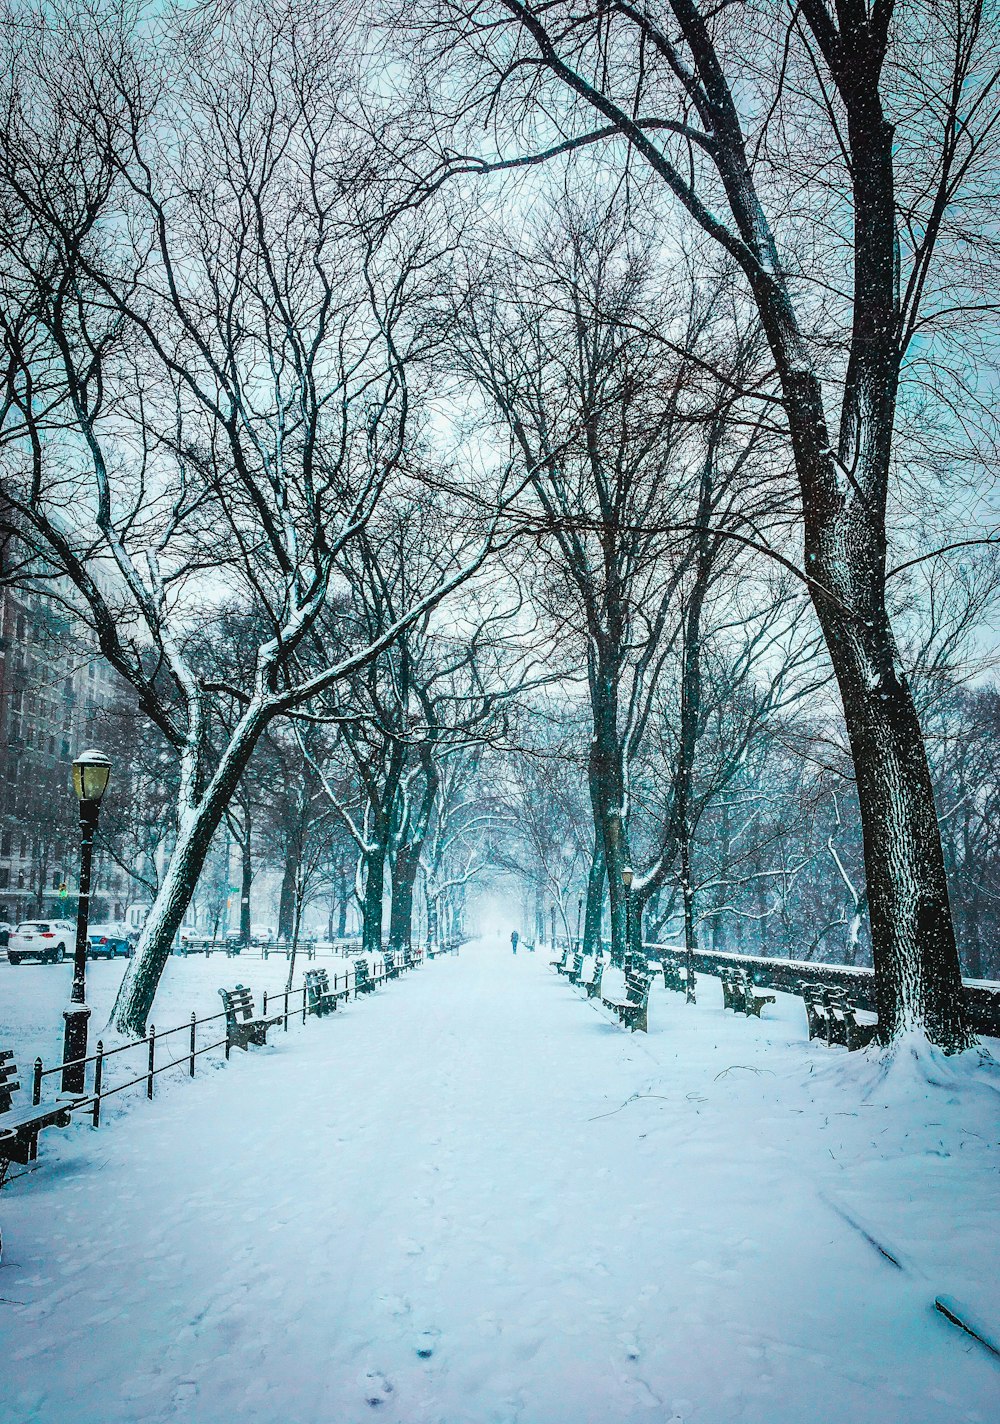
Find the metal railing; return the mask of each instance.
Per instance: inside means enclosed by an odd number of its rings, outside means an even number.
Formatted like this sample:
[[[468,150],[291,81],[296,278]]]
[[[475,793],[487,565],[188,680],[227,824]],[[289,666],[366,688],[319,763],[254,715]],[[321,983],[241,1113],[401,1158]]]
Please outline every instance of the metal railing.
[[[147,1100],[153,1100],[155,1080],[162,1073],[185,1066],[191,1079],[195,1076],[196,1060],[205,1054],[222,1048],[228,1060],[230,1045],[228,1033],[207,1043],[198,1044],[198,1028],[225,1020],[227,1012],[223,1011],[200,1017],[193,1010],[189,1020],[170,1029],[158,1031],[152,1023],[143,1037],[107,1048],[98,1040],[94,1053],[45,1068],[41,1057],[36,1058],[33,1067],[31,1097],[33,1107],[41,1104],[43,1080],[63,1072],[65,1068],[83,1065],[85,1076],[92,1065],[91,1090],[67,1106],[71,1112],[90,1112],[93,1127],[99,1127],[103,1101],[145,1082]],[[367,981],[356,977],[352,966],[332,975],[331,993],[357,998],[364,984],[379,986],[410,968],[418,967],[423,961],[423,951],[413,950],[407,962],[401,955],[389,963],[383,958],[381,965],[369,970]],[[307,987],[303,984],[300,988],[262,993],[262,1016],[266,1017],[269,1007],[280,1001],[283,1030],[288,1031],[290,1019],[300,1017],[303,1025],[316,1006],[310,1004]],[[106,1066],[111,1059],[134,1050],[144,1050],[144,1067],[123,1082],[108,1086],[106,1080]],[[158,1051],[165,1040],[183,1032],[189,1036],[183,1053],[164,1062],[157,1062]]]

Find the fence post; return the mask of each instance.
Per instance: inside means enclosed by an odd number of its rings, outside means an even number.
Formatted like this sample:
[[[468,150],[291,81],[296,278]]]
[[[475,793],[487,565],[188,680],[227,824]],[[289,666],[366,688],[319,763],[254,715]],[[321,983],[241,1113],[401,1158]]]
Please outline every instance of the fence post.
[[[92,1126],[97,1129],[100,1124],[100,1114],[103,1068],[103,1060],[104,1048],[102,1039],[97,1041],[94,1065],[94,1097],[92,1115]]]
[[[306,990],[304,983],[301,990],[302,996],[302,1020],[303,1026],[306,1022],[307,1013]]]
[[[289,993],[286,989],[284,993],[284,1020],[283,1027],[285,1032],[288,1032],[289,1020],[289,1006],[288,1002],[289,998]]]
[[[152,1100],[154,1093],[155,1036],[155,1027],[150,1025],[148,1033],[148,1062],[147,1085],[147,1099]]]
[[[196,1041],[196,1028],[197,1024],[196,1015],[196,1011],[191,1011],[190,1042],[189,1074],[192,1079],[195,1075]]]
[[[266,1017],[268,1005],[268,994],[266,990],[263,993],[263,999],[262,1016]]]
[[[35,1059],[33,1075],[32,1100],[32,1105],[37,1107],[40,1103],[41,1097],[41,1089],[43,1065],[40,1057]]]

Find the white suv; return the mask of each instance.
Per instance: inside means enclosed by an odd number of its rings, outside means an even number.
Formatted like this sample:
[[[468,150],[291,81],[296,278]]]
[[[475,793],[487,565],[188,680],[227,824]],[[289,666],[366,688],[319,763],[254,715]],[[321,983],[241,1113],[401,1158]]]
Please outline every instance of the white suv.
[[[26,959],[33,958],[43,962],[55,963],[62,961],[75,945],[75,927],[64,920],[22,922],[10,935],[8,946],[8,961],[14,966]]]

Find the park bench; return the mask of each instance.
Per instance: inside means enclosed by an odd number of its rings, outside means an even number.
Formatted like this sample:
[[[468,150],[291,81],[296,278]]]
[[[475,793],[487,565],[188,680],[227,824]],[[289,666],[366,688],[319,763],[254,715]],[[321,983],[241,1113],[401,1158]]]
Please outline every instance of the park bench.
[[[367,960],[362,957],[354,959],[353,963],[354,975],[354,988],[355,998],[358,994],[372,992],[376,987],[375,981],[371,976]]]
[[[281,1014],[268,1018],[255,1018],[252,994],[248,987],[238,984],[230,991],[221,987],[218,991],[223,1002],[226,1018],[226,1057],[234,1046],[246,1051],[251,1043],[257,1046],[265,1046],[267,1028],[281,1022]]]
[[[50,1126],[64,1127],[69,1124],[73,1107],[87,1100],[83,1096],[53,1104],[43,1104],[13,1108],[13,1094],[20,1088],[13,1050],[0,1050],[0,1184],[11,1162],[27,1165],[37,1157],[37,1139],[43,1129]]]
[[[720,972],[725,1008],[731,1008],[736,1012],[742,1012],[748,1017],[752,1014],[760,1018],[762,1007],[767,1003],[776,1003],[776,996],[763,993],[757,989],[742,970],[724,970]]]
[[[348,997],[349,990],[345,989],[335,991],[330,989],[327,969],[305,971],[304,981],[307,1000],[308,1012],[320,1016],[336,1010],[339,999]]]
[[[802,982],[800,988],[806,1009],[810,1040],[816,1038],[824,1039],[828,1046],[841,1045],[852,1051],[867,1047],[873,1040],[877,1031],[877,1021],[857,1022],[858,1009],[849,999],[845,990],[835,987]]]
[[[595,955],[592,960],[592,968],[589,980],[581,981],[589,999],[595,997],[600,993],[601,981],[604,966],[602,958]]]
[[[566,972],[570,983],[574,985],[578,984],[583,969],[584,955],[580,952],[575,952],[572,957],[572,961]]]
[[[648,1031],[648,1000],[651,981],[651,976],[638,970],[630,968],[625,970],[625,998],[607,998],[602,995],[602,1004],[617,1013],[622,1025],[627,1024],[633,1032],[638,1029],[644,1032]]]
[[[556,969],[557,973],[565,973],[570,965],[572,953],[571,947],[568,944],[558,955],[549,961],[549,966]]]
[[[397,959],[395,951],[385,950],[383,953],[383,958],[384,974],[387,981],[392,980],[398,977],[401,971],[401,966]]]
[[[175,952],[181,956],[186,957],[192,954],[204,954],[208,959],[214,948],[220,948],[220,946],[207,939],[199,938],[182,938]]]
[[[691,1002],[695,1001],[696,979],[695,972],[682,963],[679,957],[674,955],[663,956],[661,963],[665,989],[685,993]]]

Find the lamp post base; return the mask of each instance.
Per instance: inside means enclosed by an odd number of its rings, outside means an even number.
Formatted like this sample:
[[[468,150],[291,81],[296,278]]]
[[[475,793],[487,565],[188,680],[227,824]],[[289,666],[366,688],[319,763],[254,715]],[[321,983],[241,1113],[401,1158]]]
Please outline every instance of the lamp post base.
[[[65,1021],[64,1042],[64,1061],[68,1066],[64,1067],[61,1082],[61,1092],[82,1095],[85,1091],[86,1062],[79,1061],[87,1056],[88,1026],[91,1010],[84,1004],[72,1004],[62,1012]]]

